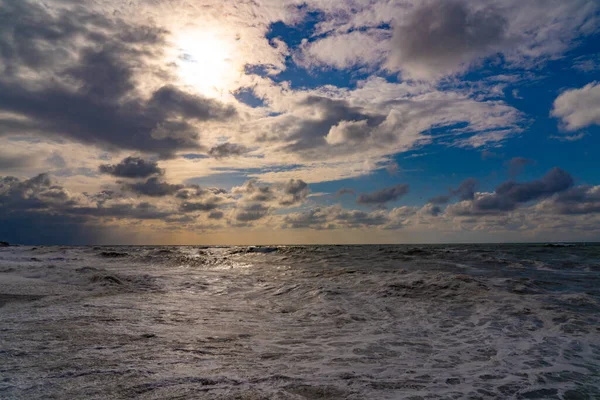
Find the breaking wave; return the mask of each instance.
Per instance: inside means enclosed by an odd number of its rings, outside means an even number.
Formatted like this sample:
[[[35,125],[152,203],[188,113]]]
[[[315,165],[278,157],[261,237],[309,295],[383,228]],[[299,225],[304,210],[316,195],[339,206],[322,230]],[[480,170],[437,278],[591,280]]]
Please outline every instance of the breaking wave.
[[[0,398],[85,398],[348,399],[380,398],[443,399],[449,398],[600,399],[600,245],[541,245],[331,246],[139,247],[8,247],[0,249],[0,329],[2,333]]]

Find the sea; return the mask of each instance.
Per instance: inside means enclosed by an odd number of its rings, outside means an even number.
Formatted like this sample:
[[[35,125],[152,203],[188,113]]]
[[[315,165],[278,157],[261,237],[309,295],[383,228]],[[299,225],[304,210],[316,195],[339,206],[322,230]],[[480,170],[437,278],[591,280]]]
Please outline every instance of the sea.
[[[0,399],[508,399],[600,399],[600,244],[497,244],[479,245],[261,246],[204,247],[198,246],[17,246],[0,248]]]

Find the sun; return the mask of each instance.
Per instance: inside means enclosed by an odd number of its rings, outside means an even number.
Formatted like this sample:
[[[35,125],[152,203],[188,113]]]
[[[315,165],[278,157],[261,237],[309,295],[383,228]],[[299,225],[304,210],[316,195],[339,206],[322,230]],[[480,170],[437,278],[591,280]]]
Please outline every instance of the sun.
[[[179,34],[175,40],[176,62],[179,77],[184,84],[189,86],[194,90],[206,96],[213,97],[222,97],[228,95],[233,88],[236,77],[236,70],[233,59],[234,51],[232,43],[224,38],[216,32],[204,31],[193,31]]]

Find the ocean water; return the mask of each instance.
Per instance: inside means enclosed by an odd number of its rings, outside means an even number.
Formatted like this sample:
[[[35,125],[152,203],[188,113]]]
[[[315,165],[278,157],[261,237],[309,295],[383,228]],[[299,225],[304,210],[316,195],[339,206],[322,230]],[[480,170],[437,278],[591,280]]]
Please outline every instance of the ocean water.
[[[0,249],[0,399],[123,399],[600,399],[600,245],[567,246],[519,245],[209,247],[9,247]]]

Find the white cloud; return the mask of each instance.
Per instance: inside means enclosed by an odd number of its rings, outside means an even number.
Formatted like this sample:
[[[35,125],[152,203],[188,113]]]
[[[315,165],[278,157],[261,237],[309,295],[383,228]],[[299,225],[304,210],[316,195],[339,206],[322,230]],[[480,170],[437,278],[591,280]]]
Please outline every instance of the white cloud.
[[[388,48],[389,32],[382,30],[371,30],[366,32],[356,31],[345,34],[332,34],[320,40],[312,42],[305,40],[301,45],[294,58],[297,64],[307,67],[332,66],[339,69],[344,69],[369,65],[379,64],[385,59]]]
[[[579,37],[593,34],[599,28],[598,3],[594,0],[575,0],[566,2],[561,0],[498,0],[492,1],[468,0],[413,0],[402,2],[354,2],[351,6],[346,4],[334,6],[311,2],[325,12],[326,20],[318,25],[318,33],[326,36],[301,47],[304,55],[296,57],[308,66],[330,65],[339,68],[361,65],[376,66],[386,59],[385,65],[392,71],[401,71],[404,78],[433,80],[463,72],[479,62],[500,53],[509,65],[523,67],[535,65],[559,57],[570,48],[576,45]],[[373,28],[383,24],[392,24],[393,35],[381,33],[372,34]],[[355,28],[372,28],[361,32]]]
[[[574,131],[595,124],[600,124],[600,83],[592,82],[580,89],[572,89],[564,92],[556,98],[551,115],[561,119],[566,129],[570,131]]]

